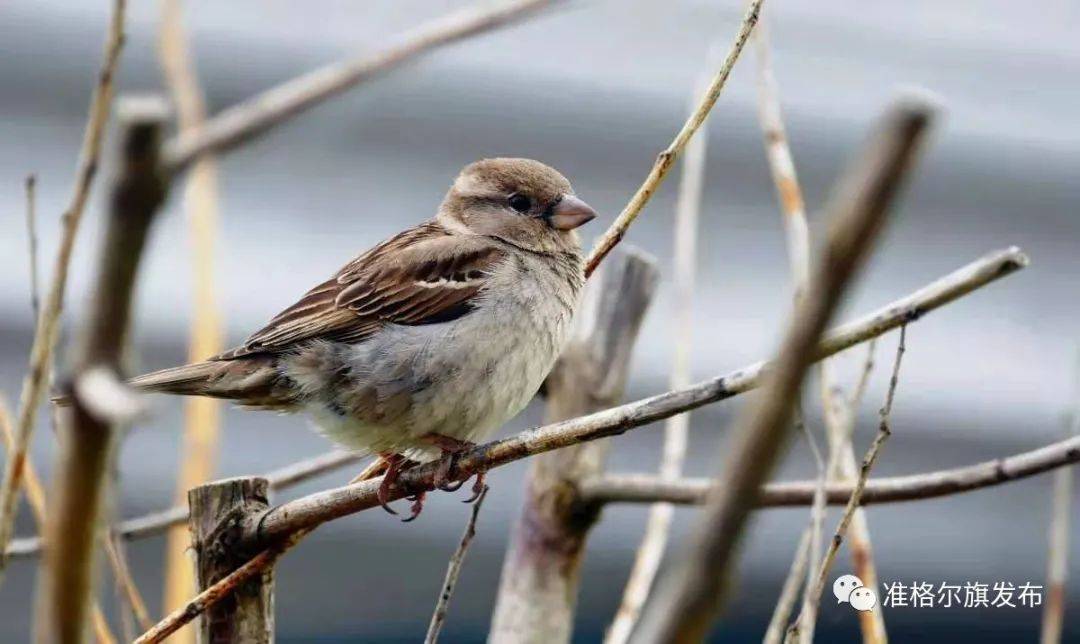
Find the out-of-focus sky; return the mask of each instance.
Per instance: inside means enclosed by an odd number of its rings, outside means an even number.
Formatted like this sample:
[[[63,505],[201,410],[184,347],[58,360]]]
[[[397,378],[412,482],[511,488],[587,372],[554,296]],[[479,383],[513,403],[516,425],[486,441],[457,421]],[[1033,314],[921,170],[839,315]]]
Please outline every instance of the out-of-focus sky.
[[[1032,267],[913,325],[894,419],[896,430],[878,469],[886,475],[968,463],[1041,445],[1060,436],[1079,344],[1080,85],[1079,8],[1067,3],[767,1],[765,15],[796,164],[812,211],[886,102],[906,85],[937,94],[946,111],[880,250],[844,311],[847,317],[883,304],[989,251],[1016,244],[1032,255]],[[561,169],[602,216],[586,237],[611,221],[679,126],[712,42],[725,49],[739,25],[742,2],[572,2],[529,22],[447,48],[313,110],[223,160],[218,290],[230,340],[236,342],[358,252],[402,228],[430,216],[458,168],[477,157],[500,155],[532,156]],[[0,5],[0,386],[13,400],[31,335],[21,189],[26,172],[38,173],[42,262],[48,272],[108,17],[108,2],[17,2]],[[698,378],[721,373],[768,355],[791,301],[782,231],[756,122],[755,54],[750,46],[709,120],[708,180],[699,239],[701,257],[693,371]],[[417,639],[465,512],[437,496],[421,521],[404,528],[372,512],[328,527],[283,565],[278,612],[282,637]],[[191,2],[186,13],[202,82],[214,111],[306,70],[382,44],[407,27],[464,5],[460,2],[327,2]],[[1038,581],[1043,577],[1048,478],[1008,487],[924,504],[874,508],[870,513],[884,578]],[[146,370],[181,361],[191,293],[186,229],[175,193],[153,236],[140,293],[134,345]],[[500,470],[450,622],[461,642],[482,637],[509,525],[516,513],[524,467]],[[672,350],[670,229],[675,180],[650,204],[626,240],[657,256],[665,282],[642,331],[629,395],[662,391]],[[154,422],[134,430],[121,451],[122,517],[163,505],[171,498],[180,405],[163,399]],[[731,616],[732,633],[759,635],[804,518],[800,510],[764,512],[756,524],[741,572],[748,589]],[[229,411],[220,463],[222,474],[257,473],[327,447],[297,419]],[[591,542],[582,597],[581,632],[597,634],[610,613],[645,516],[641,508],[610,508]],[[121,63],[119,93],[161,90],[154,49],[158,4],[132,2],[129,39]],[[0,640],[24,638],[32,566],[18,562],[0,590]],[[711,473],[732,402],[695,414],[693,474]],[[103,192],[95,191],[78,247],[69,301],[75,315],[85,300]],[[659,432],[647,429],[619,440],[612,469],[641,472],[655,467]],[[1026,633],[1038,620],[1037,611],[956,615],[955,619]],[[132,548],[140,580],[156,604],[160,540]],[[824,607],[823,627],[840,642],[854,634],[851,615]],[[856,439],[867,443],[885,378],[880,367]],[[810,455],[796,443],[782,476],[808,475]],[[897,624],[934,622],[932,615],[893,610]],[[51,436],[41,431],[34,457],[47,465]],[[894,339],[879,343],[879,364],[886,364]],[[339,473],[304,489],[337,484],[349,477]],[[685,509],[677,514],[681,531],[694,517]],[[539,421],[534,407],[514,427]],[[852,375],[857,358],[849,357],[840,375]]]

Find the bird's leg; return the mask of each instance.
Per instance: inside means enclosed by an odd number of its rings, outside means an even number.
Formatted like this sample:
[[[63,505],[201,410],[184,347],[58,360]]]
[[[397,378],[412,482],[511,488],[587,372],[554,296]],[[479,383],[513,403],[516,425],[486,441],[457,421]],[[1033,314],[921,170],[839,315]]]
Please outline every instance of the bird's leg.
[[[381,454],[378,459],[369,465],[355,477],[349,481],[349,485],[376,478],[384,474],[387,470],[389,466],[389,459]]]
[[[433,432],[421,436],[420,440],[440,449],[444,457],[435,475],[433,483],[435,488],[449,492],[457,491],[466,481],[461,481],[454,485],[448,481],[453,471],[458,455],[463,452],[475,447],[475,443],[461,440]]]

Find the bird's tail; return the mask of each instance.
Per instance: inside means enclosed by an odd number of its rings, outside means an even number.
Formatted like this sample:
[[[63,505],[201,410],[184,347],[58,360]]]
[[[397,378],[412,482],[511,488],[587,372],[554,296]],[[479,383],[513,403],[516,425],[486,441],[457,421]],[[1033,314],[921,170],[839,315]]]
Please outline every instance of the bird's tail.
[[[156,371],[131,379],[128,384],[141,391],[179,395],[203,396],[234,400],[245,406],[264,408],[279,408],[287,405],[292,401],[287,388],[281,386],[279,374],[275,364],[275,357],[270,355],[255,355],[229,360],[210,360]],[[69,403],[65,395],[52,398],[57,404],[64,405]]]

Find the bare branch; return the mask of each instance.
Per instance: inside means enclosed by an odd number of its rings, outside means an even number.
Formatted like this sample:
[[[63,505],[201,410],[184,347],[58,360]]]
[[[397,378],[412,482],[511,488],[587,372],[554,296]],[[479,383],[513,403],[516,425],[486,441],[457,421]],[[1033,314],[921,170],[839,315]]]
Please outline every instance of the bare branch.
[[[270,89],[213,117],[201,126],[183,131],[165,145],[164,164],[172,173],[181,171],[202,154],[225,152],[286,121],[292,117],[362,82],[375,78],[424,54],[462,39],[514,23],[552,4],[556,0],[515,0],[492,6],[488,3],[482,3],[431,21],[401,35],[389,46],[375,53],[336,63],[314,70]]]
[[[105,551],[113,571],[116,585],[122,594],[122,598],[130,608],[140,628],[144,630],[150,628],[153,624],[144,600],[131,574],[128,563],[115,534],[107,534],[103,541]]]
[[[703,122],[698,134],[687,144],[676,206],[674,253],[675,262],[674,285],[675,347],[668,387],[675,389],[688,386],[692,381],[690,368],[696,264],[696,243],[705,175],[707,140],[707,128]],[[605,635],[605,644],[624,644],[628,639],[654,580],[667,545],[674,508],[667,504],[654,504],[650,509],[644,534],[636,552],[633,565],[614,619]],[[677,479],[682,473],[688,441],[690,414],[679,414],[668,419],[665,425],[659,472],[662,478]],[[696,104],[707,89],[708,77],[703,77],[691,96],[692,104]]]
[[[786,631],[787,624],[797,599],[799,590],[805,580],[806,574],[808,568],[811,543],[811,529],[809,525],[803,532],[796,549],[795,554],[763,639],[763,644],[780,644]],[[819,489],[815,485],[815,492]]]
[[[1056,644],[1061,641],[1064,621],[1070,539],[1070,520],[1072,500],[1072,491],[1074,474],[1072,468],[1061,468],[1056,471],[1054,476],[1052,512],[1048,534],[1047,580],[1047,600],[1044,607],[1040,638],[1041,644]],[[1080,362],[1077,363],[1074,398],[1068,426],[1069,435],[1073,437],[1080,436]]]
[[[24,485],[28,502],[39,530],[43,530],[47,520],[46,503],[44,488],[32,461],[29,456],[25,462]],[[105,618],[99,603],[95,600],[92,604],[91,611],[92,628],[99,644],[110,644],[116,640]],[[12,425],[11,416],[5,399],[0,395],[0,431],[2,435],[4,450],[11,451],[14,440],[14,431]]]
[[[0,580],[6,564],[6,550],[12,535],[16,505],[28,448],[31,440],[40,403],[48,381],[52,354],[58,334],[58,322],[66,288],[69,266],[76,236],[97,167],[113,95],[113,78],[124,38],[125,0],[114,0],[112,15],[104,49],[104,58],[90,105],[72,198],[62,218],[62,233],[54,264],[53,276],[45,304],[37,319],[28,372],[23,382],[13,450],[8,451],[3,480],[0,484]]]
[[[46,527],[47,550],[38,607],[38,631],[48,640],[77,642],[86,620],[93,579],[93,551],[97,544],[107,468],[117,418],[127,415],[127,407],[115,410],[103,410],[103,401],[90,402],[86,397],[91,391],[101,391],[104,380],[98,374],[107,370],[117,382],[139,261],[150,224],[165,195],[166,187],[158,162],[159,139],[165,119],[164,104],[149,100],[125,102],[119,111],[122,126],[121,153],[122,164],[112,190],[107,228],[100,253],[98,271],[84,334],[76,359],[73,383],[69,388],[74,405],[64,413],[53,495],[55,504]]]
[[[452,596],[469,547],[475,535],[479,512],[489,490],[486,485],[473,505],[466,528],[458,545],[448,564],[448,568],[425,639],[425,644],[435,644],[445,621]]]
[[[1080,462],[1080,437],[1072,437],[1034,450],[962,467],[911,475],[879,478],[868,481],[861,498],[861,506],[930,499],[968,492],[1012,482]],[[686,478],[673,482],[663,480],[653,475],[608,475],[582,483],[582,497],[592,503],[650,503],[661,501],[678,505],[699,505],[704,503],[715,482],[708,479]],[[812,502],[815,482],[808,480],[767,484],[762,487],[757,504],[758,508],[807,506]],[[831,483],[826,486],[826,500],[829,505],[846,505],[854,488],[852,483]]]
[[[793,641],[797,635],[802,642],[812,637],[816,619],[816,613],[829,571],[842,543],[849,524],[858,506],[871,471],[876,461],[882,446],[891,435],[890,417],[898,381],[899,370],[905,350],[906,326],[902,326],[885,403],[880,412],[879,431],[863,459],[859,477],[849,499],[824,558],[817,572],[815,584],[808,592],[808,601],[804,601],[803,610],[792,627],[788,630],[788,641]]]
[[[786,132],[781,111],[777,82],[772,68],[767,28],[762,24],[755,35],[758,56],[759,120],[764,135],[766,154],[775,187],[782,211],[790,266],[796,301],[805,290],[810,268],[809,234],[804,202]]]
[[[827,208],[831,229],[820,260],[816,263],[807,292],[785,334],[776,363],[756,404],[748,407],[736,425],[733,447],[728,448],[723,478],[709,500],[691,542],[649,598],[632,642],[695,641],[703,639],[726,598],[726,579],[757,492],[777,462],[789,430],[793,406],[826,325],[854,275],[869,254],[913,162],[934,110],[930,105],[912,98],[895,104],[867,146],[842,179]]]
[[[698,105],[669,146],[660,153],[646,178],[617,218],[594,246],[586,262],[585,272],[587,276],[591,275],[602,260],[621,239],[661,184],[677,158],[703,123],[719,97],[729,75],[758,19],[762,0],[750,0],[747,11],[730,51]]]

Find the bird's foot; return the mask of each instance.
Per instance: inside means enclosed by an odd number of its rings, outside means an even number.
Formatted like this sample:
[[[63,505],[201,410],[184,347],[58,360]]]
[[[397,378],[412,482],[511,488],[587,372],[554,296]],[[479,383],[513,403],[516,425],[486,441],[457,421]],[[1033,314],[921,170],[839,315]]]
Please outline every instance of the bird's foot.
[[[451,483],[451,477],[456,464],[457,457],[463,452],[475,447],[475,443],[464,441],[433,432],[422,436],[421,440],[440,449],[444,457],[436,472],[433,482],[434,488],[448,492],[454,492],[461,488],[466,481],[460,481],[455,484]]]
[[[389,513],[395,515],[399,514],[389,506],[390,496],[393,488],[396,484],[401,472],[415,466],[417,463],[397,454],[388,453],[379,455],[388,464],[377,492],[377,498],[381,507]],[[412,514],[406,521],[414,520],[422,508],[423,492],[413,497],[408,497],[413,501]]]

